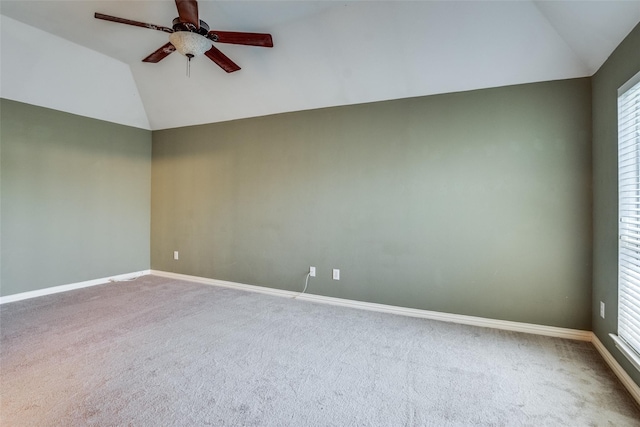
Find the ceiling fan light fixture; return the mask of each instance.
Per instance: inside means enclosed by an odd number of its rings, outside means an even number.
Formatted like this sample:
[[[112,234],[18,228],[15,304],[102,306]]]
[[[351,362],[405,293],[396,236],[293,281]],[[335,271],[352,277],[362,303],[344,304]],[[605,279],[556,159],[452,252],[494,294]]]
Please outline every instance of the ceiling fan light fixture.
[[[187,31],[178,31],[173,33],[169,37],[169,41],[171,42],[178,52],[190,58],[204,54],[207,51],[213,46],[210,40],[200,34]]]

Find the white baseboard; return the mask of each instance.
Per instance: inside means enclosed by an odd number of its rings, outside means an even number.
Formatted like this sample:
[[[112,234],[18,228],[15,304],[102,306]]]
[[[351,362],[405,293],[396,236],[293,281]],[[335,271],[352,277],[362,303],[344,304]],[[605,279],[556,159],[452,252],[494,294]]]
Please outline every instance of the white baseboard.
[[[493,319],[409,308],[323,296],[270,288],[187,275],[155,270],[151,270],[152,275],[205,284],[273,295],[278,296],[334,305],[387,313],[428,319],[511,331],[585,341],[591,341],[593,335],[591,331],[587,331],[556,327]]]
[[[636,401],[640,406],[640,388],[622,367],[602,343],[595,334],[592,333],[592,342],[594,346],[618,378]]]
[[[226,281],[182,274],[155,270],[150,270],[151,275],[192,282],[223,287],[236,289],[272,295],[291,298],[296,297],[300,292],[296,292],[259,286]],[[303,299],[302,297],[297,299]]]
[[[493,319],[423,310],[323,296],[257,286],[162,271],[151,270],[152,275],[187,281],[272,295],[277,296],[360,309],[448,322],[519,332],[576,340],[591,342],[638,404],[640,404],[640,388],[619,364],[598,339],[593,332],[580,330]]]
[[[6,296],[0,297],[0,304],[8,303],[32,298],[57,293],[93,286],[104,284],[110,282],[129,280],[141,276],[150,274],[150,270],[143,270],[140,271],[102,278],[69,284],[50,287],[38,290],[30,291]]]
[[[344,299],[277,289],[169,272],[154,270],[143,270],[135,272],[48,288],[0,297],[0,304],[11,302],[113,282],[127,280],[150,274],[158,276],[216,286],[229,288],[327,304],[407,316],[489,328],[591,342],[638,404],[640,404],[640,388],[626,372],[592,331],[579,330],[501,320],[416,309]]]

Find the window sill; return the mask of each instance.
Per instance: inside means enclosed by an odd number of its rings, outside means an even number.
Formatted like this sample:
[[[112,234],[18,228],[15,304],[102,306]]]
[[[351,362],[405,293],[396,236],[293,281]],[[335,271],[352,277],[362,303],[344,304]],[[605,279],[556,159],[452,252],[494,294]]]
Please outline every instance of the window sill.
[[[640,357],[628,344],[624,342],[621,338],[614,334],[609,334],[613,340],[616,346],[621,352],[634,366],[640,372]]]

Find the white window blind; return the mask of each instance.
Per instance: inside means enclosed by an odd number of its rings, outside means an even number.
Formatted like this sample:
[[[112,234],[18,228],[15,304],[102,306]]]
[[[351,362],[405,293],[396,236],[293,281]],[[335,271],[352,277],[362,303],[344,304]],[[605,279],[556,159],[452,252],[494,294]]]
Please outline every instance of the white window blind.
[[[618,183],[619,205],[618,308],[618,337],[623,341],[621,349],[636,365],[640,359],[640,73],[619,90],[618,105]]]

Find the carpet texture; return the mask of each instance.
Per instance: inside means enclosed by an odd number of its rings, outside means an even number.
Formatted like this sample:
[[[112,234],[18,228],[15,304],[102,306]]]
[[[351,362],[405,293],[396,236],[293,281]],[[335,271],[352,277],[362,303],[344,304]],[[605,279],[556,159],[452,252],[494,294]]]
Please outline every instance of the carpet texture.
[[[330,306],[149,276],[132,281],[109,284],[2,305],[0,309],[0,425],[5,426],[501,426],[640,426],[640,410],[590,343],[538,336]]]

